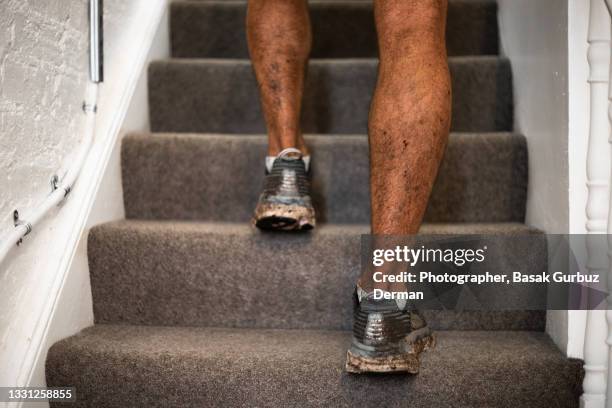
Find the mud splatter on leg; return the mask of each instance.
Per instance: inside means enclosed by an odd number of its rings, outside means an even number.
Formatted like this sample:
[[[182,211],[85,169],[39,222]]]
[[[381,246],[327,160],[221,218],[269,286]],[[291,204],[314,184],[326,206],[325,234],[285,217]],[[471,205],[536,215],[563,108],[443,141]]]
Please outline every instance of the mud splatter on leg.
[[[311,46],[311,34],[307,0],[249,0],[247,16],[247,37],[249,50],[260,92],[261,103],[267,127],[269,142],[268,154],[274,156],[287,147],[296,147],[307,154],[300,127],[300,116],[306,67]]]

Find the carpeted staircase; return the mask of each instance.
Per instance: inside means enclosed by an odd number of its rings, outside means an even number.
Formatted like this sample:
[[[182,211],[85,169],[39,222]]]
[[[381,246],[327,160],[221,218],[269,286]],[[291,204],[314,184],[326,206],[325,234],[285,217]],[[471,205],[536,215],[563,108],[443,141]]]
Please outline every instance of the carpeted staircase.
[[[125,137],[122,148],[123,189],[127,220],[96,226],[89,235],[88,246],[95,325],[54,345],[49,351],[46,370],[49,386],[77,386],[77,406],[102,407],[334,406],[487,407],[577,407],[582,375],[580,361],[566,359],[544,332],[546,313],[530,311],[482,312],[427,312],[428,319],[440,332],[438,349],[423,356],[420,375],[348,375],[342,371],[351,327],[351,292],[359,267],[360,234],[367,233],[369,217],[367,111],[376,75],[376,42],[371,3],[362,1],[311,1],[314,42],[304,105],[303,126],[313,153],[313,189],[321,227],[308,234],[263,234],[248,225],[261,186],[266,139],[256,86],[248,57],[244,31],[245,3],[241,1],[175,1],[171,6],[172,59],[154,62],[149,66],[149,91],[152,134],[135,134]],[[422,233],[541,233],[524,225],[527,175],[527,150],[524,136],[512,133],[512,81],[509,61],[498,55],[497,6],[490,0],[449,0],[448,43],[453,83],[453,132],[426,217]],[[521,258],[526,248],[510,246],[493,262],[530,262],[523,269],[538,270],[547,264],[544,253]]]

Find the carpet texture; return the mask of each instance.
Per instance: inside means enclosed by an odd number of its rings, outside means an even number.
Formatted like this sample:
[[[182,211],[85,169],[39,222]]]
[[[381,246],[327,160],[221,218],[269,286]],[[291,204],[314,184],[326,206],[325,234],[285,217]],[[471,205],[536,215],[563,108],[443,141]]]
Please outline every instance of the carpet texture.
[[[543,407],[577,407],[582,373],[579,362],[565,359],[543,332],[439,332],[437,349],[423,355],[421,371],[418,376],[400,375],[350,375],[343,372],[343,363],[350,336],[344,332],[312,331],[288,331],[120,326],[98,325],[53,346],[47,359],[47,375],[50,386],[73,385],[77,387],[77,403],[69,406],[124,407],[137,395],[141,396],[139,406],[156,407],[380,407]]]
[[[124,139],[122,147],[122,175],[127,217],[141,219],[185,219],[236,222],[249,222],[263,183],[264,172],[262,158],[266,153],[266,136],[233,135],[159,134],[135,134]],[[524,220],[527,180],[527,150],[524,136],[504,133],[481,134],[452,134],[429,205],[426,220],[434,222],[520,222]],[[312,176],[313,196],[318,222],[337,223],[369,223],[370,213],[368,144],[366,136],[343,136],[320,135],[305,137],[312,154]]]
[[[154,62],[149,67],[148,85],[149,89],[151,128],[154,132],[260,133],[265,133],[257,88],[251,65],[248,60],[172,59]],[[307,133],[341,133],[366,134],[368,111],[377,71],[377,59],[338,59],[334,60],[311,60],[305,90],[302,119],[303,131]],[[508,60],[497,57],[456,57],[450,59],[453,93],[453,107],[452,129],[456,131],[476,132],[509,131],[513,127],[511,70]]]
[[[323,226],[310,234],[281,234],[261,233],[247,225],[145,221],[122,221],[94,227],[89,237],[88,250],[95,318],[98,323],[120,322],[134,324],[245,327],[350,329],[352,320],[352,291],[360,270],[360,235],[369,231],[361,226]],[[546,241],[539,233],[520,224],[462,224],[434,224],[423,226],[422,233],[445,234],[483,233],[513,235],[535,234],[533,240],[515,239],[499,251],[489,248],[483,269],[494,271],[503,270],[536,273],[546,269]],[[445,311],[431,312],[426,314],[432,327],[468,330],[519,329],[540,330],[544,325],[544,312],[520,312],[458,313]],[[481,293],[480,297],[504,309],[509,296],[518,299],[544,298],[546,292],[532,287],[516,286],[499,296]]]
[[[248,58],[245,29],[246,9],[246,1],[178,1],[171,4],[171,48],[174,56],[180,58]],[[377,56],[377,41],[371,2],[355,1],[332,1],[322,2],[310,1],[310,13],[313,38],[311,58],[347,58],[364,57],[368,58]],[[497,3],[489,0],[472,1],[450,0],[449,5],[447,31],[447,47],[449,55],[496,55],[498,51]],[[217,30],[220,25],[225,30]]]

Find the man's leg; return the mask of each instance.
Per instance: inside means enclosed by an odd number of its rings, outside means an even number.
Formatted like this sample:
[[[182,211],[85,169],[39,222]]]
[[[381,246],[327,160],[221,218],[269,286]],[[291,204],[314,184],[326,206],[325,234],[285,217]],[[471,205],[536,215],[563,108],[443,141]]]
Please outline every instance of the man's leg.
[[[247,38],[252,62],[260,92],[261,103],[267,127],[268,137],[268,156],[266,160],[266,178],[264,184],[264,190],[255,209],[254,222],[258,228],[273,230],[299,230],[312,228],[315,224],[315,215],[310,196],[308,177],[309,155],[300,130],[300,116],[306,67],[311,46],[311,33],[307,0],[249,0],[247,16]]]
[[[369,128],[371,179],[372,235],[400,235],[415,234],[420,227],[447,140],[450,126],[451,90],[445,43],[447,0],[374,0],[375,17],[378,34],[380,60],[378,80],[370,111]],[[359,281],[354,319],[353,340],[347,356],[347,372],[372,372],[406,371],[416,373],[419,369],[419,353],[436,343],[423,317],[401,301],[376,299],[372,291],[376,288],[398,293],[407,289],[401,284],[388,285],[373,282],[371,272],[367,273]],[[396,272],[392,267],[381,270],[388,275]]]
[[[380,57],[378,80],[371,106],[369,122],[371,205],[372,209],[371,231],[373,235],[407,235],[417,233],[421,224],[432,188],[447,141],[450,125],[451,93],[445,38],[447,0],[374,0]],[[364,274],[359,281],[363,289],[370,291],[375,288],[397,291],[403,290],[403,284],[373,283],[371,274]]]
[[[300,115],[306,66],[311,45],[311,33],[307,0],[248,0],[247,35],[250,55],[259,87],[262,106],[267,127],[269,140],[268,155],[275,156],[284,149],[294,147],[307,154],[300,127]]]
[[[369,122],[369,135],[371,162],[371,181],[372,233],[376,235],[403,235],[416,233],[420,227],[448,137],[450,125],[451,91],[445,39],[447,0],[375,0],[375,17],[378,34],[380,61],[377,86],[372,101]]]

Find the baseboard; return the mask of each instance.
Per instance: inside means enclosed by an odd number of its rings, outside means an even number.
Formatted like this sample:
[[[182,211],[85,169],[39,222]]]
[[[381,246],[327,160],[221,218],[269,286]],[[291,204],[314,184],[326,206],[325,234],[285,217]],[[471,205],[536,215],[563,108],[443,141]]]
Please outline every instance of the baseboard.
[[[140,25],[128,64],[123,64],[121,74],[120,82],[103,84],[98,109],[100,118],[96,127],[95,142],[77,182],[75,189],[70,198],[78,201],[78,206],[68,241],[63,252],[60,265],[53,279],[52,285],[47,293],[41,294],[46,300],[42,311],[32,332],[30,343],[18,374],[18,386],[40,385],[41,369],[44,381],[44,363],[48,347],[55,339],[49,338],[52,331],[52,323],[57,314],[59,301],[65,289],[69,284],[70,272],[73,267],[79,251],[83,252],[89,220],[109,163],[120,142],[122,128],[132,105],[132,100],[138,86],[146,72],[147,66],[150,59],[150,52],[159,31],[166,22],[168,0],[147,1],[138,19]],[[81,329],[83,318],[80,322],[64,322],[64,335],[69,335]],[[89,298],[84,301],[91,303],[91,293],[86,293]],[[107,76],[107,81],[112,79]]]

